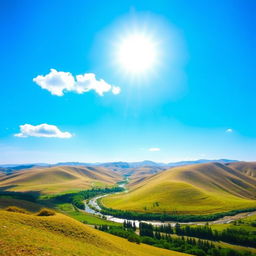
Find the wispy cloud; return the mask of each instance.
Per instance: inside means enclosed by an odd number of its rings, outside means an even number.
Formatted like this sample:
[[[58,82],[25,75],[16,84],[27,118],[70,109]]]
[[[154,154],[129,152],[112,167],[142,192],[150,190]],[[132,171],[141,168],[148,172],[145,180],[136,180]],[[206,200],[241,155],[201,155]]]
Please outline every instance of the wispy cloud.
[[[36,126],[29,124],[23,124],[25,125],[20,125],[20,133],[14,135],[14,136],[19,137],[38,137],[57,138],[71,138],[72,136],[72,134],[68,132],[62,132],[57,126],[53,125],[46,124],[34,125]]]
[[[87,73],[80,75],[73,76],[70,72],[66,72],[58,71],[52,68],[47,75],[39,75],[32,80],[43,89],[48,90],[52,95],[63,96],[65,92],[70,92],[72,91],[76,93],[81,94],[94,90],[98,95],[103,96],[107,92],[111,92],[116,95],[120,93],[121,90],[120,87],[114,86],[109,84],[102,79],[97,80],[94,73]]]
[[[233,129],[229,128],[224,132],[231,133],[233,132]]]
[[[152,152],[156,152],[162,150],[160,148],[155,147],[147,149]]]

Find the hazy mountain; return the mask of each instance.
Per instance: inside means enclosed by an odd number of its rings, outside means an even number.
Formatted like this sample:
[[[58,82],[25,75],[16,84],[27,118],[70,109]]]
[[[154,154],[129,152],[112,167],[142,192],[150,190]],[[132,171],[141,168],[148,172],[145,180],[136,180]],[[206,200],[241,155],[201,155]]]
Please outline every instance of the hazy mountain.
[[[136,168],[147,167],[163,167],[164,170],[168,167],[172,167],[186,165],[196,164],[201,163],[205,163],[216,162],[226,164],[234,162],[238,162],[237,160],[223,159],[214,160],[202,159],[198,159],[200,160],[184,161],[166,163],[156,162],[148,160],[141,161],[137,162],[125,162],[121,161],[117,162],[108,162],[102,163],[98,162],[94,163],[74,162],[61,162],[54,164],[41,163],[17,164],[8,164],[0,165],[0,172],[9,173],[20,170],[25,169],[36,167],[40,167],[61,166],[99,166],[109,168],[115,171],[120,171],[124,169]]]
[[[213,162],[226,164],[227,163],[238,162],[238,160],[223,159],[213,160],[203,159],[198,159],[200,160],[183,161],[175,162],[171,162],[165,165],[170,166],[175,166],[188,165],[192,164],[207,163]]]

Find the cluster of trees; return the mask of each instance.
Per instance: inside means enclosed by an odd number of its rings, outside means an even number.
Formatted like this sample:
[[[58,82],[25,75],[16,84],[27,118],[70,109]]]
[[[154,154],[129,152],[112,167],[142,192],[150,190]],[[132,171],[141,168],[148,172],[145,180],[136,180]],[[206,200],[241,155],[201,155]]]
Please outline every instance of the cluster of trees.
[[[142,222],[140,222],[139,227],[139,232],[140,236],[143,236],[154,237],[153,226],[153,225]]]
[[[103,225],[99,225],[101,226],[95,226],[96,229],[106,232],[110,233],[110,234],[125,238],[129,241],[132,242],[134,242],[140,244],[140,238],[135,232],[133,228],[129,228],[113,226]]]
[[[101,208],[101,213],[106,215],[110,215],[121,218],[134,220],[145,221],[150,220],[169,221],[186,222],[207,221],[212,221],[216,220],[225,216],[232,216],[242,212],[248,212],[255,211],[256,209],[256,208],[252,208],[244,209],[234,210],[227,212],[211,214],[203,215],[181,215],[177,214],[157,213],[142,213],[130,211],[113,209],[112,208],[108,208],[101,204],[100,199],[98,202]]]
[[[173,234],[174,232],[174,230],[170,224],[166,225],[164,225],[156,226],[154,227],[154,231],[168,234]]]
[[[136,226],[135,222],[127,221],[125,220],[123,223],[123,228],[126,230],[131,230],[136,231]]]
[[[80,191],[76,193],[70,193],[56,196],[54,199],[61,202],[66,202],[71,203],[75,206],[80,209],[84,209],[85,207],[83,201],[87,199],[89,199],[98,195],[110,193],[122,192],[125,189],[121,187],[113,187],[111,188],[95,188],[88,190]]]
[[[199,239],[192,238],[178,237],[173,237],[170,235],[174,232],[176,228],[160,226],[157,229],[150,224],[144,223],[141,222],[139,226],[139,236],[135,232],[135,224],[131,222],[125,222],[122,227],[117,227],[104,225],[100,226],[96,226],[97,229],[125,238],[132,242],[141,243],[145,243],[154,246],[195,255],[200,256],[252,256],[252,253],[245,251],[235,251],[231,249],[218,247],[212,243],[208,241]],[[167,231],[163,234],[163,229]]]
[[[221,232],[218,232],[218,234],[217,239],[230,243],[242,245],[256,248],[256,232],[250,232],[246,230],[242,229],[227,228]]]
[[[235,244],[252,247],[256,247],[256,234],[255,232],[251,232],[241,228],[237,229],[238,228],[227,228],[222,231],[218,231],[214,230],[208,225],[199,226],[195,227],[191,227],[187,225],[184,227],[182,227],[177,223],[175,227],[175,232],[177,235],[184,236],[188,236],[207,239],[210,240],[218,241],[222,241],[230,243]]]

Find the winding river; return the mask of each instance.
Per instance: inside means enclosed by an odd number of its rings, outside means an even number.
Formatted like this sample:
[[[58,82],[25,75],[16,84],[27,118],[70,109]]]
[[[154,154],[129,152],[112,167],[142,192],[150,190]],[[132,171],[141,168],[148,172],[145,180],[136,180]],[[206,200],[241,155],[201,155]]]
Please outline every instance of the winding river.
[[[171,226],[175,226],[176,223],[191,225],[203,225],[207,223],[211,225],[214,224],[227,224],[245,217],[251,216],[256,214],[256,210],[252,212],[246,212],[237,214],[233,216],[226,216],[214,221],[202,222],[185,222],[187,223],[181,222],[176,222],[168,221],[164,222],[156,221],[143,221],[143,222],[151,224],[155,226],[166,225],[170,224]],[[118,223],[123,223],[124,221],[128,221],[135,222],[136,227],[138,227],[140,221],[120,218],[109,215],[105,215],[100,212],[101,210],[100,206],[98,205],[97,200],[106,196],[111,195],[109,194],[103,194],[105,195],[97,196],[89,200],[88,202],[84,201],[85,207],[85,212],[96,215],[107,220]],[[124,187],[124,184],[118,186],[123,187]],[[119,193],[121,192],[116,192]]]

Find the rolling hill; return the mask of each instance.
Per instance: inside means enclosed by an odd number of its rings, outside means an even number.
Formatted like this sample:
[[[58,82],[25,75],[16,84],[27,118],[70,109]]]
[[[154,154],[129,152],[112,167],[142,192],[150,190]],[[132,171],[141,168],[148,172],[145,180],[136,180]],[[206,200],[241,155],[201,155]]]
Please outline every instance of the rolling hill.
[[[119,174],[108,169],[103,167],[90,167],[68,166],[56,166],[54,167],[45,167],[20,170],[9,175],[4,176],[0,176],[0,186],[1,190],[16,191],[20,192],[23,191],[31,191],[43,193],[60,193],[73,190],[81,190],[90,188],[94,186],[101,186],[112,185],[123,178]]]
[[[133,186],[134,183],[140,182],[145,179],[166,169],[165,167],[157,166],[141,166],[143,167],[131,168],[127,169],[122,171],[121,173],[129,177],[129,184],[127,185],[128,187]]]
[[[236,163],[231,163],[227,165],[230,167],[236,169],[251,177],[252,177],[256,178],[256,162],[234,162]]]
[[[232,168],[220,163],[208,163],[191,165],[172,168],[133,183],[129,188],[129,192],[105,197],[102,200],[103,205],[110,208],[143,212],[160,212],[186,214],[204,214],[229,211],[230,210],[243,208],[256,207],[256,180],[249,176],[245,175],[242,171]]]
[[[154,247],[148,245],[131,243],[124,239],[96,230],[68,217],[61,214],[57,214],[53,216],[42,216],[44,217],[13,212],[9,212],[1,210],[0,215],[1,230],[0,235],[0,255],[7,256],[22,255],[20,256],[35,255],[62,256],[78,255],[97,256],[145,256],[184,256],[189,254],[185,254]]]

